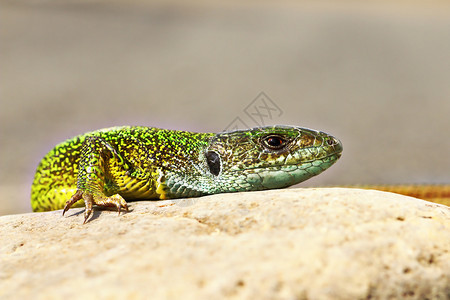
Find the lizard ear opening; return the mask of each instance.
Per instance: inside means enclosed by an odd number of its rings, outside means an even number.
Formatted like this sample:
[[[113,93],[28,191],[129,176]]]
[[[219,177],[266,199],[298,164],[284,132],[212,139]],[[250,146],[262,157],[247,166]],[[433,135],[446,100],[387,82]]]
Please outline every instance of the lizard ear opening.
[[[216,176],[218,176],[220,172],[221,168],[221,166],[220,157],[218,153],[214,151],[207,151],[205,154],[208,166],[211,173],[212,174]]]

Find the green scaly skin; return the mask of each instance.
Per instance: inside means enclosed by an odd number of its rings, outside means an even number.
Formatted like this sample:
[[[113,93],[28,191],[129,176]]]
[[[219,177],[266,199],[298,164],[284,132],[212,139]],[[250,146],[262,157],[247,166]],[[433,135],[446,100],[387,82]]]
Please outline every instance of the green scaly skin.
[[[337,161],[342,151],[342,144],[335,138],[325,133],[299,127],[283,126],[273,126],[219,133],[198,133],[133,126],[103,129],[75,137],[59,144],[44,157],[37,168],[31,192],[31,204],[34,211],[43,211],[63,209],[65,213],[70,207],[86,205],[85,223],[91,213],[93,205],[117,207],[119,213],[122,208],[128,210],[126,200],[182,198],[229,192],[252,191],[287,187],[303,181],[321,173]]]

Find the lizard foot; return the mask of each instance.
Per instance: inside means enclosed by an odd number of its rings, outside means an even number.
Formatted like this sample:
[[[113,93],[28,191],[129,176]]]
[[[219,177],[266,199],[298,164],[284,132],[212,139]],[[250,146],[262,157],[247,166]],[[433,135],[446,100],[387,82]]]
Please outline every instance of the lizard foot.
[[[84,216],[85,218],[83,224],[85,224],[92,212],[94,204],[105,207],[116,207],[120,216],[120,214],[122,207],[125,211],[129,211],[128,208],[127,202],[118,194],[108,197],[101,195],[101,196],[84,193],[80,190],[79,190],[67,201],[63,211],[63,216],[67,210],[75,203],[80,200],[83,199],[85,203],[85,211]]]

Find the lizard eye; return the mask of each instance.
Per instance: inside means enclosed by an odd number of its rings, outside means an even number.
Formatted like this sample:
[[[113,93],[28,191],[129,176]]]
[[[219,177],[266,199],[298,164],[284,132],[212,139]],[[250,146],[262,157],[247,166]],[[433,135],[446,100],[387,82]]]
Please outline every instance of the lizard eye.
[[[287,143],[288,144],[285,139],[280,136],[276,135],[269,135],[262,139],[263,144],[267,149],[272,150],[280,150],[286,147]]]

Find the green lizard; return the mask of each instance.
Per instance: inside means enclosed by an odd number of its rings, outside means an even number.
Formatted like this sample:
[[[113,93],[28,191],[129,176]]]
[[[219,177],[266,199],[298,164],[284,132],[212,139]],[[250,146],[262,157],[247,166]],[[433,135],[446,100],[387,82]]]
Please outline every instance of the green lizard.
[[[335,163],[341,155],[342,145],[340,141],[325,133],[299,127],[281,126],[273,126],[219,133],[198,133],[143,127],[126,126],[103,129],[78,136],[59,144],[43,158],[37,169],[31,191],[31,204],[34,211],[42,211],[64,209],[63,214],[71,207],[85,205],[85,223],[91,214],[93,205],[116,207],[119,212],[123,209],[129,210],[125,200],[154,199],[164,199],[199,196],[218,193],[261,190],[286,187],[301,182],[321,173]]]

